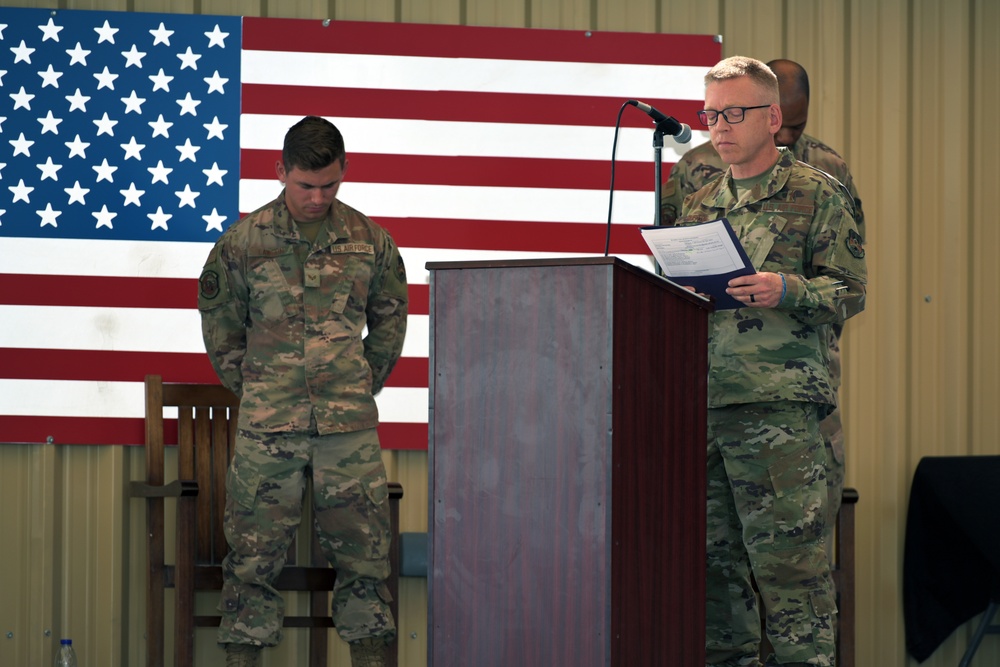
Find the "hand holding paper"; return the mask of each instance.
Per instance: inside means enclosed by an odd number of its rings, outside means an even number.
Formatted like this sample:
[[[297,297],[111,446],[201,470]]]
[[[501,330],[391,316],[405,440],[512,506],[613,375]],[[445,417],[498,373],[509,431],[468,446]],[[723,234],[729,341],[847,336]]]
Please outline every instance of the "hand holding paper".
[[[641,227],[640,231],[665,276],[673,282],[694,288],[697,292],[709,295],[715,299],[716,309],[742,308],[747,305],[730,296],[726,291],[729,281],[738,276],[752,275],[756,273],[734,232],[725,217],[720,219],[689,226],[671,227]]]

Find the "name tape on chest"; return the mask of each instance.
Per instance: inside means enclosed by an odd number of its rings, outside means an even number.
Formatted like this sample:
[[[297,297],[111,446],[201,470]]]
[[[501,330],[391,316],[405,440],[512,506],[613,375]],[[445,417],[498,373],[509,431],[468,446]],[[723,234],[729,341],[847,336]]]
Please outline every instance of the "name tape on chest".
[[[347,243],[345,244],[334,244],[329,247],[331,253],[338,254],[366,254],[370,255],[374,254],[374,245],[363,243]]]

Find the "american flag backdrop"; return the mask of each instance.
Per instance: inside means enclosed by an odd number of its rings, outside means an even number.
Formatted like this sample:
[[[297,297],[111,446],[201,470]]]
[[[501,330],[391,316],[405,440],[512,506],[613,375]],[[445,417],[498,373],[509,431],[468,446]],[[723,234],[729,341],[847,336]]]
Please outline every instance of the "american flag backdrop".
[[[325,115],[344,132],[350,165],[339,197],[387,228],[401,246],[410,281],[411,312],[403,356],[378,399],[384,448],[426,449],[429,323],[427,261],[603,255],[616,123],[624,101],[637,98],[694,127],[703,95],[702,75],[722,54],[714,37],[86,11],[0,8],[0,443],[142,444],[142,378],[156,372],[168,381],[217,382],[201,342],[196,280],[211,244],[231,221],[269,201],[281,190],[274,171],[285,130],[304,114]],[[637,228],[651,223],[655,211],[652,120],[631,105],[623,111],[617,145],[611,253],[650,270],[653,266]],[[684,149],[667,139],[662,153],[663,175]]]

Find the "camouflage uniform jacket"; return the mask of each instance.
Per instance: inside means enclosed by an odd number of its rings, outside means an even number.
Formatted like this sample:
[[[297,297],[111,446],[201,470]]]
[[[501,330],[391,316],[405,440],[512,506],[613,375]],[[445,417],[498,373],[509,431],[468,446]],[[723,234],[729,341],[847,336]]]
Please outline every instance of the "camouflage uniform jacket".
[[[683,199],[723,174],[727,167],[709,141],[687,151],[672,168],[667,182],[662,186],[661,223],[665,226],[672,225],[682,207]],[[836,151],[813,137],[803,133],[789,149],[797,159],[821,170],[834,177],[846,187],[855,204],[855,221],[859,231],[864,238],[864,217],[859,196],[847,164]]]
[[[822,172],[796,160],[790,151],[780,148],[778,161],[769,178],[736,200],[731,171],[686,199],[678,226],[727,217],[757,271],[783,273],[788,291],[777,308],[745,308],[717,311],[710,316],[709,365],[709,407],[784,400],[807,401],[836,405],[836,392],[829,368],[829,329],[864,309],[867,277],[863,243],[851,213],[852,209],[837,182]]]
[[[277,199],[237,221],[220,237],[207,258],[200,281],[199,303],[205,345],[212,363],[223,384],[241,396],[239,428],[260,432],[307,431],[313,414],[320,434],[355,431],[375,427],[379,418],[374,396],[383,386],[402,349],[407,320],[408,302],[405,268],[397,247],[386,231],[359,212],[336,199],[313,244],[302,238],[285,204],[283,192]]]

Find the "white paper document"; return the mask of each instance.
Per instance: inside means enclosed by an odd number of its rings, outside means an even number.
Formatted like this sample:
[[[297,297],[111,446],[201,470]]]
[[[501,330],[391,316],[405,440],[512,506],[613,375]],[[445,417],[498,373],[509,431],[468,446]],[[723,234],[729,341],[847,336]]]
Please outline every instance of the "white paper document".
[[[665,276],[672,281],[685,286],[693,287],[700,293],[707,294],[715,298],[717,309],[738,308],[744,305],[725,293],[728,281],[737,276],[756,273],[746,253],[726,219],[720,219],[694,225],[674,227],[641,227],[640,232]]]

